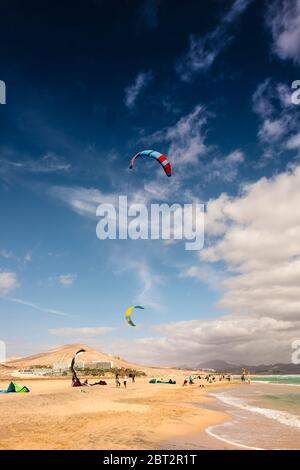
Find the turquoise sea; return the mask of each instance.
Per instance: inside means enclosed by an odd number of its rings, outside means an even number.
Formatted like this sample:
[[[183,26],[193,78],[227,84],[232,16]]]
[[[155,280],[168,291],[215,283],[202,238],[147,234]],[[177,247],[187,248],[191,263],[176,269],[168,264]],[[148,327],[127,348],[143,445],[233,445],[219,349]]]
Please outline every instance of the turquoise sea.
[[[264,375],[251,376],[251,380],[254,382],[264,382],[278,384],[296,385],[299,384],[300,386],[300,374],[298,375],[274,375],[262,376]]]

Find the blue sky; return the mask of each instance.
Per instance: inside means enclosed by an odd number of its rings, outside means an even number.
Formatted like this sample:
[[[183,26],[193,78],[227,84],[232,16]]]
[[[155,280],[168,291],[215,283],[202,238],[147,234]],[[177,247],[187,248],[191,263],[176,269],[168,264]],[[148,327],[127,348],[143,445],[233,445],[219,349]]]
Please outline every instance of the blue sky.
[[[43,3],[43,7],[14,1],[0,9],[3,22],[0,34],[0,77],[7,85],[7,103],[0,106],[0,212],[2,220],[0,238],[0,290],[1,340],[6,341],[8,355],[30,354],[64,343],[83,342],[102,350],[141,362],[168,364],[196,363],[221,357],[234,362],[250,360],[254,362],[290,361],[291,342],[300,335],[298,316],[300,302],[298,287],[300,278],[299,207],[299,106],[291,104],[291,83],[299,78],[300,0],[263,2],[252,0],[225,0],[176,2],[153,0],[114,2],[93,0],[81,5]],[[96,206],[102,202],[113,202],[121,194],[136,202],[202,202],[206,204],[205,246],[201,252],[185,251],[183,243],[166,244],[162,241],[99,240],[96,236]],[[139,162],[135,171],[128,171],[128,162],[135,153],[144,148],[155,148],[167,154],[173,166],[173,178],[166,178],[159,166],[152,162]],[[124,321],[124,310],[135,302],[144,305],[145,311],[137,313],[137,328],[130,328]]]

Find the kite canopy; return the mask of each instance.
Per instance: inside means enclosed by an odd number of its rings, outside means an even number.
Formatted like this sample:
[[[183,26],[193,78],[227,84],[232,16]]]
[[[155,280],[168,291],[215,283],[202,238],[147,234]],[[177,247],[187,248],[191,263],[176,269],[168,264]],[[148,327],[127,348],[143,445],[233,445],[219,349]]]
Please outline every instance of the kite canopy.
[[[75,364],[77,356],[87,351],[84,349],[79,349],[75,354],[72,359],[70,367],[72,372],[72,386],[82,386],[81,382],[78,377],[76,373],[75,366]]]
[[[127,309],[125,313],[125,317],[129,325],[133,326],[134,327],[136,326],[133,322],[131,318],[131,312],[135,309],[144,309],[144,307],[140,306],[132,306]]]
[[[26,393],[30,391],[26,386],[21,387],[14,382],[10,382],[6,390],[0,390],[0,393]]]
[[[130,163],[129,168],[132,169],[134,165],[136,160],[141,157],[145,157],[152,158],[159,162],[160,164],[163,168],[167,176],[170,177],[172,173],[171,166],[171,165],[167,157],[159,152],[154,150],[144,150],[140,152],[139,152],[131,159]]]

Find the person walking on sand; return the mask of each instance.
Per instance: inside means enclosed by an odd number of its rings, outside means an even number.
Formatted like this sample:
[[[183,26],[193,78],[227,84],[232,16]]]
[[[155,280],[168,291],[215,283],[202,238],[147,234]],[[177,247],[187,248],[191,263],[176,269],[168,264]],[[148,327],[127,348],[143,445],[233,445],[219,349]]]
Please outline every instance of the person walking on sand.
[[[119,374],[117,373],[115,377],[116,383],[116,387],[119,388],[121,387],[121,383],[119,379]]]
[[[123,382],[125,389],[127,385],[127,377],[128,376],[124,375]]]

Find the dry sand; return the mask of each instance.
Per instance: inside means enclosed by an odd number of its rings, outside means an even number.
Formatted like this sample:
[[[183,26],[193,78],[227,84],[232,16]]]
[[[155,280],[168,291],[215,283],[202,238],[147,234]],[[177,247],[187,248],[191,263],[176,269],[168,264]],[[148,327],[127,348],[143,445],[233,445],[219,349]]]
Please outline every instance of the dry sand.
[[[224,413],[194,406],[213,399],[207,396],[207,390],[220,386],[227,386],[223,382],[209,385],[204,389],[197,384],[182,388],[182,378],[178,378],[177,385],[161,384],[148,384],[149,378],[138,379],[134,385],[130,381],[127,388],[116,389],[114,379],[107,379],[108,386],[72,388],[69,379],[30,380],[18,379],[18,385],[27,385],[31,391],[26,394],[0,394],[0,449],[143,449],[150,450],[163,448],[165,442],[177,437],[199,433],[208,426],[223,422],[228,416]],[[0,389],[6,388],[8,382],[0,381]]]

